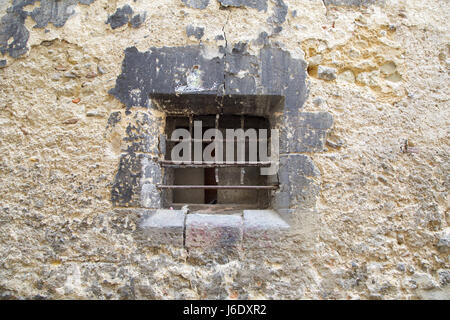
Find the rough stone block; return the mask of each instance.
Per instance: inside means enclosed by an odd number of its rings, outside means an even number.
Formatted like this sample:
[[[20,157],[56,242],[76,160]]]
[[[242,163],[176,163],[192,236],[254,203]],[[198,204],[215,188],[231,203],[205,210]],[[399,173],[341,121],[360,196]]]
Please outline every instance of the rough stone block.
[[[141,181],[142,185],[141,192],[141,199],[140,197],[142,207],[149,208],[161,208],[161,190],[157,189],[156,185],[162,182],[162,172],[161,168],[159,164],[146,157],[143,160],[143,176]]]
[[[162,174],[160,166],[152,160],[148,155],[132,153],[126,153],[121,156],[118,172],[115,177],[111,195],[111,199],[114,206],[123,207],[133,207],[160,208],[160,191],[156,189],[156,184],[161,183],[162,179]]]
[[[189,78],[194,74],[199,77],[198,81],[203,86],[197,90],[204,91],[213,91],[216,95],[218,86],[223,80],[223,75],[224,65],[223,60],[217,57],[210,59],[204,57],[202,47],[190,47],[153,48],[149,51],[141,53],[134,47],[127,48],[125,51],[125,56],[122,67],[122,73],[116,81],[116,87],[108,91],[126,105],[128,113],[131,107],[136,106],[149,107],[149,96],[153,94],[176,94],[177,88],[188,86]]]
[[[299,113],[299,121],[298,125],[300,126],[307,127],[315,129],[321,129],[323,130],[331,128],[331,127],[333,123],[333,118],[331,114],[327,112],[314,112],[316,113],[308,112],[303,112]]]
[[[333,118],[331,114],[327,112],[319,112],[315,113],[305,112],[294,112],[287,110],[284,115],[284,119],[283,120],[284,126],[280,128],[280,152],[285,153],[296,152],[315,152],[323,150],[327,131],[333,125]]]
[[[302,176],[294,178],[295,179],[291,184],[291,192],[292,196],[291,201],[291,208],[299,208],[304,209],[311,208],[315,206],[320,189],[319,185],[312,179]]]
[[[275,209],[279,209],[284,208],[282,209],[289,208],[290,206],[291,200],[290,193],[281,191],[282,192],[274,192],[272,199],[272,207]]]
[[[302,108],[307,96],[307,91],[305,83],[306,75],[306,61],[295,59],[287,52],[277,48],[263,48],[260,53],[261,65],[261,82],[263,86],[263,94],[270,94],[281,95],[285,97],[285,107],[287,112],[297,113],[298,109]]]
[[[141,190],[141,203],[142,207],[147,208],[157,208],[161,207],[161,190],[157,189],[156,185],[154,184],[143,184]]]
[[[135,15],[131,18],[130,23],[133,28],[138,28],[145,22],[146,16],[147,15],[146,12],[142,12],[144,13],[137,14]]]
[[[289,142],[289,152],[318,152],[323,151],[325,142],[326,134],[326,130],[307,128],[309,127],[294,127],[293,132],[292,138]]]
[[[287,231],[289,230],[289,226],[274,210],[244,210],[244,228],[243,239],[244,247],[263,247],[261,248],[272,247],[279,245]]]
[[[441,232],[437,246],[438,251],[442,253],[450,253],[450,228],[446,228],[445,230]]]
[[[212,215],[208,214],[188,214],[186,221],[186,240],[185,245],[189,248],[194,248],[211,249],[227,247],[239,247],[241,244],[243,231],[242,226],[243,224],[241,215],[226,215],[216,214]]]
[[[199,40],[203,37],[204,33],[204,27],[197,27],[190,25],[189,24],[186,28],[186,33],[188,37],[194,36],[197,40]]]
[[[139,227],[142,233],[143,239],[151,246],[168,245],[179,246],[183,246],[185,216],[186,214],[184,210],[167,210],[159,209],[150,214],[144,215],[139,224]]]
[[[318,78],[329,81],[335,80],[337,77],[337,70],[334,68],[327,67],[319,65],[318,70]]]
[[[284,209],[297,207],[306,208],[314,206],[319,191],[319,187],[316,182],[309,177],[316,177],[320,175],[320,172],[314,164],[309,156],[298,154],[292,154],[290,155],[280,157],[280,168],[278,174],[280,185],[280,190],[274,194],[273,202],[274,208],[278,209],[282,208]]]
[[[153,117],[146,112],[136,111],[133,116],[129,119],[126,130],[126,135],[123,140],[122,151],[131,152],[156,153],[158,152],[159,136],[159,128],[162,124],[162,119]]]
[[[111,200],[114,206],[125,207],[136,206],[140,206],[141,181],[142,175],[142,160],[145,155],[132,153],[121,154],[121,156],[118,170],[115,176],[111,194]]]
[[[292,172],[294,176],[304,176],[313,177],[320,176],[320,172],[314,164],[312,160],[309,156],[300,154],[293,154],[289,155],[280,157],[280,165],[288,167],[287,174],[289,177],[291,172]]]
[[[121,8],[117,8],[116,12],[113,15],[109,16],[107,21],[105,22],[110,25],[113,30],[114,29],[118,28],[128,23],[132,16],[133,12],[132,8],[128,5],[125,5]]]

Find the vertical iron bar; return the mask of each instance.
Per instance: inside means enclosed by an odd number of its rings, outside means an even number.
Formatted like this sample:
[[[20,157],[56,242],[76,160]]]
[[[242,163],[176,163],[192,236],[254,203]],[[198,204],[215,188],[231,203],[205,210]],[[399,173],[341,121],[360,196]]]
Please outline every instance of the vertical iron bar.
[[[245,168],[243,167],[241,167],[240,172],[240,184],[243,185],[244,183]],[[241,115],[241,129],[244,130],[244,115]],[[244,146],[244,162],[245,160],[246,146],[245,135],[244,137],[244,142],[243,140]]]
[[[217,184],[219,184],[219,169],[217,166],[215,169],[215,179]],[[219,119],[220,115],[218,114],[216,114],[215,127],[216,130],[219,130]],[[223,143],[223,141],[217,142],[217,137],[215,137],[215,142],[217,147],[217,143]]]

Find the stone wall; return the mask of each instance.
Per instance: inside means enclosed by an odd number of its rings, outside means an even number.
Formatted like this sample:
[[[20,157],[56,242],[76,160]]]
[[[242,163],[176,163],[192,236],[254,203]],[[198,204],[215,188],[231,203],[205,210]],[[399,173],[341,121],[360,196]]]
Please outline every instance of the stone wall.
[[[385,299],[450,298],[448,201],[449,179],[449,114],[448,101],[450,54],[448,3],[444,1],[394,0],[376,1],[265,0],[75,1],[0,0],[0,191],[0,296],[4,298],[56,298],[133,299],[202,298]],[[201,245],[186,249],[178,242],[149,245],[149,239],[160,237],[151,224],[142,229],[149,208],[159,207],[155,182],[160,173],[150,160],[158,151],[158,138],[163,129],[165,113],[152,106],[151,94],[169,94],[189,87],[188,66],[180,71],[179,61],[195,61],[205,73],[200,77],[202,88],[228,94],[274,94],[284,96],[284,154],[279,178],[289,182],[286,189],[290,211],[290,230],[266,235],[277,238],[267,246],[247,246],[238,222],[236,236],[244,239],[244,246],[207,248]],[[163,219],[174,237],[182,228],[182,222]],[[255,227],[255,216],[246,215],[248,231]],[[205,217],[192,216],[192,231]],[[221,220],[206,222],[220,226]]]

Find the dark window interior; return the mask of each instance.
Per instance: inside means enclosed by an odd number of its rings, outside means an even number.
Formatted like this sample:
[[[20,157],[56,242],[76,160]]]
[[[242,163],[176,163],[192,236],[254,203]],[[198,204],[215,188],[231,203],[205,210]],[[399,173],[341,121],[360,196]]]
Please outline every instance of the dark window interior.
[[[249,166],[232,165],[228,166],[199,165],[194,167],[181,164],[171,164],[171,149],[179,142],[170,140],[173,129],[182,128],[192,132],[191,136],[193,137],[193,121],[201,120],[203,132],[210,128],[217,128],[222,131],[223,139],[226,139],[225,129],[234,129],[241,128],[245,130],[250,128],[257,129],[270,129],[270,124],[268,118],[257,116],[229,115],[213,115],[195,115],[191,116],[167,115],[165,133],[166,139],[166,148],[164,158],[164,183],[167,187],[164,191],[165,206],[172,207],[182,206],[184,204],[193,204],[209,206],[220,205],[244,205],[248,208],[252,207],[263,208],[268,207],[270,189],[259,188],[267,185],[267,177],[260,174],[260,169],[259,165]],[[247,140],[245,150],[246,155],[245,162],[249,161],[248,151],[250,142]],[[212,141],[202,141],[203,149]],[[223,140],[224,157],[226,153],[226,144]],[[202,188],[202,186],[213,186],[213,188]],[[235,153],[235,161],[237,152],[234,143]],[[258,155],[257,162],[261,161]],[[196,186],[194,189],[188,186]],[[193,153],[193,143],[191,147]],[[251,143],[259,143],[255,141]]]

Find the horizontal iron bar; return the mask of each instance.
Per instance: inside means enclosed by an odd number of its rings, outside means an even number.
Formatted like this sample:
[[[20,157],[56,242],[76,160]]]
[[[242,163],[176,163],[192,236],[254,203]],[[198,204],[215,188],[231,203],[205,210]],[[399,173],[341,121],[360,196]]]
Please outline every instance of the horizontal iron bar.
[[[179,163],[178,161],[164,160],[158,160],[162,167],[188,168],[217,167],[270,167],[271,163],[270,161],[260,162],[241,162],[243,163],[235,162],[222,162],[224,163],[208,162],[196,163],[192,162],[186,163]]]
[[[265,139],[199,139],[191,138],[193,139],[186,138],[188,139],[168,139],[165,141],[172,142],[182,142],[182,141],[186,142],[190,141],[197,142],[215,142],[213,141],[222,142],[228,142],[245,141],[245,142],[249,141],[253,142],[264,141],[268,142],[270,140],[269,138]]]
[[[268,190],[276,189],[279,187],[275,185],[262,186],[240,185],[157,185],[157,188],[162,189],[270,189]]]

